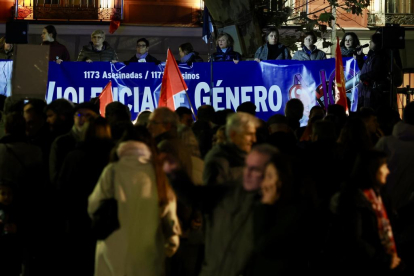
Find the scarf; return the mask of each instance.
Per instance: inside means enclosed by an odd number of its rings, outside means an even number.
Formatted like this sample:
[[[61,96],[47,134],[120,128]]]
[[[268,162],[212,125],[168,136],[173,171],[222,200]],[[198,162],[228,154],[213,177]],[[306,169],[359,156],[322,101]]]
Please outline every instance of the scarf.
[[[309,56],[310,56],[312,52],[313,51],[309,49],[305,46],[303,46],[303,49],[305,53]]]
[[[136,53],[136,56],[138,60],[143,59],[144,59],[148,56],[148,52],[147,52],[143,54]]]
[[[186,63],[194,54],[194,52],[192,52],[186,55],[181,58],[181,63]]]
[[[388,218],[387,214],[380,195],[376,195],[373,189],[366,189],[362,191],[366,199],[371,203],[373,211],[375,212],[377,218],[379,235],[381,242],[385,249],[387,253],[391,255],[396,254],[396,247],[391,226],[390,222]]]
[[[341,47],[340,50],[341,48],[341,53],[343,57],[352,57],[353,55],[353,53],[355,49],[351,48],[347,49],[346,47]]]

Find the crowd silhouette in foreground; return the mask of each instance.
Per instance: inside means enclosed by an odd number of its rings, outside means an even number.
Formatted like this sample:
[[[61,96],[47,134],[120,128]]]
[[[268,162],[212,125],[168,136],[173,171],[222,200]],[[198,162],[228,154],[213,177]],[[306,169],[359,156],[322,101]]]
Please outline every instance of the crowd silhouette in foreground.
[[[133,122],[128,107],[119,102],[107,104],[104,118],[99,115],[99,105],[96,101],[74,104],[64,99],[58,99],[48,104],[38,99],[17,101],[1,96],[0,181],[0,275],[266,275],[295,275],[299,273],[317,273],[323,275],[348,275],[352,273],[377,273],[381,275],[412,275],[413,269],[414,153],[414,102],[406,106],[401,121],[399,113],[384,105],[375,110],[365,107],[347,115],[342,106],[312,107],[307,126],[299,126],[305,108],[299,99],[290,99],[283,114],[274,114],[265,122],[255,116],[256,106],[250,102],[243,103],[236,110],[216,110],[210,105],[198,107],[196,119],[188,108],[181,107],[174,111],[164,108],[141,112]],[[113,199],[117,201],[119,228],[99,239],[91,226],[93,218],[103,199]]]

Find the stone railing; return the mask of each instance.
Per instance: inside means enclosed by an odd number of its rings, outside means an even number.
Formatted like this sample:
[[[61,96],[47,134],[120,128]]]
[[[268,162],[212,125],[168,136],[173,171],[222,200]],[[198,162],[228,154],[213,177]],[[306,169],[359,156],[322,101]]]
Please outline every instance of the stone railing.
[[[118,4],[111,7],[98,5],[78,4],[79,5],[65,3],[65,4],[60,3],[54,4],[35,3],[24,6],[18,5],[18,19],[35,20],[43,20],[41,19],[49,20],[83,20],[81,21],[95,20],[108,21],[112,19],[120,20],[123,16],[123,8],[122,10],[123,0],[121,0]],[[15,5],[11,9],[14,18],[16,12]]]
[[[383,26],[387,23],[392,23],[399,24],[402,26],[414,26],[414,14],[403,14],[391,13],[393,14],[387,13],[370,13],[369,16],[368,21],[368,25],[371,26]]]

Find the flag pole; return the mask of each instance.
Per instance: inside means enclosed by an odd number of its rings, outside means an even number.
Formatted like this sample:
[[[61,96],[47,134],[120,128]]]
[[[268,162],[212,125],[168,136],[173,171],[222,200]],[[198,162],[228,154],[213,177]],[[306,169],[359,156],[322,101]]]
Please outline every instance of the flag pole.
[[[185,94],[189,103],[190,107],[191,110],[195,121],[196,117],[193,106],[192,105],[191,101],[188,95],[187,90],[183,90],[185,91]]]
[[[213,72],[213,60],[212,56],[213,44],[212,34],[209,39],[210,46],[209,49],[210,67],[210,105],[212,105],[212,94],[214,85]]]

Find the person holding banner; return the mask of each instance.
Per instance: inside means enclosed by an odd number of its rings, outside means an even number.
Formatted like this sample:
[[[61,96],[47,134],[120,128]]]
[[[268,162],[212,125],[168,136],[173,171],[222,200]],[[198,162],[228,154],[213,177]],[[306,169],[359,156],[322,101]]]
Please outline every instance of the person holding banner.
[[[95,61],[106,61],[117,62],[118,58],[116,53],[114,49],[105,41],[105,35],[104,31],[100,30],[95,30],[91,35],[91,40],[92,40],[89,44],[84,46],[78,56],[77,61],[85,61],[89,63]]]
[[[258,48],[255,54],[255,61],[268,60],[280,60],[291,59],[290,53],[288,48],[287,48],[279,42],[279,31],[275,28],[269,28],[265,33],[265,38],[266,44]]]
[[[136,50],[136,54],[128,61],[131,62],[152,62],[156,64],[156,65],[160,64],[160,61],[148,53],[149,47],[149,41],[145,38],[141,38],[137,40]]]
[[[199,56],[198,52],[195,52],[191,43],[184,43],[179,46],[179,54],[181,59],[180,62],[183,63],[187,63],[188,66],[191,66],[193,62],[203,62],[203,59]]]
[[[42,39],[42,41],[41,45],[50,45],[49,57],[49,61],[54,61],[59,64],[64,61],[70,61],[70,56],[68,51],[66,47],[58,42],[56,40],[57,32],[54,26],[52,25],[47,25],[43,30],[41,35]]]
[[[233,46],[234,42],[233,38],[228,34],[226,33],[222,33],[220,34],[219,34],[216,41],[217,51],[217,52],[212,54],[212,61],[233,61],[236,65],[241,59],[241,54],[233,50]]]
[[[317,48],[314,44],[316,43],[317,39],[316,35],[312,32],[305,32],[305,36],[303,40],[303,49],[296,52],[295,53],[292,59],[295,60],[301,61],[316,60],[322,60],[326,59],[326,53],[318,49]]]

